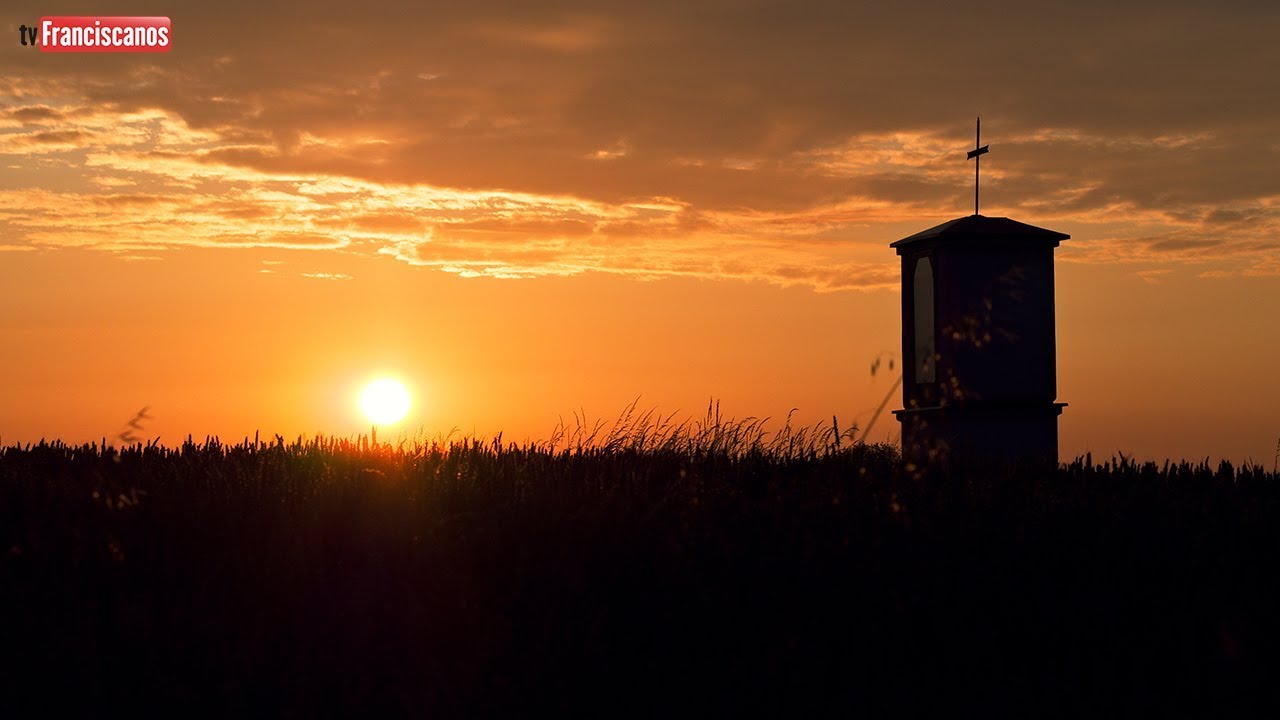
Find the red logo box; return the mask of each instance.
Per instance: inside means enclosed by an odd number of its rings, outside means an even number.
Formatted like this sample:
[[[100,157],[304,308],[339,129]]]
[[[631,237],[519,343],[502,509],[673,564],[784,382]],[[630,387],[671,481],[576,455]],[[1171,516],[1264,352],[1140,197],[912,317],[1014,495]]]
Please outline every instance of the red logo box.
[[[38,42],[40,51],[48,53],[119,52],[169,52],[172,44],[170,17],[45,16],[41,18],[38,28]]]

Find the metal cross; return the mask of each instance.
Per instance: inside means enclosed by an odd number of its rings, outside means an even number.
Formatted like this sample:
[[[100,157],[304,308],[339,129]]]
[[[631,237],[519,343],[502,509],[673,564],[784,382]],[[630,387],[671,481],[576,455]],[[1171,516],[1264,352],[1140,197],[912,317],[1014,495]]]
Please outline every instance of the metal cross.
[[[979,192],[980,156],[985,153],[989,152],[989,145],[980,145],[980,117],[978,117],[976,126],[975,149],[968,152],[967,159],[975,159],[975,216],[979,214]]]

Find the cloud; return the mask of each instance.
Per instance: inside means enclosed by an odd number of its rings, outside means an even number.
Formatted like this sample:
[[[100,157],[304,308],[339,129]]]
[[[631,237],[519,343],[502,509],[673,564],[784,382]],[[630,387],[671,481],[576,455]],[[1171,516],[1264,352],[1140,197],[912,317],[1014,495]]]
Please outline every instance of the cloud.
[[[300,273],[300,276],[305,278],[331,280],[347,280],[352,279],[352,276],[342,273],[335,273],[316,272],[312,273]],[[268,270],[261,271],[262,272],[272,272]]]
[[[1154,285],[1160,284],[1163,277],[1173,272],[1171,268],[1154,268],[1141,270],[1136,273],[1143,281],[1149,284]]]
[[[46,105],[34,105],[11,108],[8,112],[9,116],[19,121],[26,122],[36,122],[44,120],[58,120],[64,118],[63,114],[59,111]]]
[[[203,240],[199,245],[219,247],[269,247],[289,249],[336,249],[346,247],[351,243],[347,237],[301,232],[263,232],[265,233],[216,235]]]
[[[1153,241],[1148,246],[1150,250],[1158,252],[1176,252],[1192,250],[1200,250],[1222,246],[1225,241],[1220,239],[1186,238],[1172,237]]]
[[[1214,272],[1268,272],[1280,251],[1265,242],[1280,232],[1280,146],[1273,137],[1280,95],[1258,91],[1280,54],[1270,32],[1279,11],[1253,2],[1083,3],[1051,7],[980,0],[976,4],[815,2],[785,7],[767,4],[568,2],[549,7],[503,2],[440,7],[404,2],[370,13],[366,7],[228,2],[215,6],[143,4],[136,12],[174,13],[178,52],[146,57],[47,56],[13,44],[0,46],[0,90],[9,101],[0,113],[0,160],[30,169],[0,188],[0,226],[7,244],[94,247],[124,254],[139,248],[257,244],[319,251],[376,252],[459,274],[513,277],[609,272],[638,277],[693,275],[837,289],[884,287],[894,282],[895,260],[884,244],[971,207],[971,115],[984,115],[984,210],[1073,232],[1062,258],[1075,262],[1186,263]],[[13,17],[40,16],[41,6],[20,1]],[[245,30],[243,17],[270,31],[270,43]]]

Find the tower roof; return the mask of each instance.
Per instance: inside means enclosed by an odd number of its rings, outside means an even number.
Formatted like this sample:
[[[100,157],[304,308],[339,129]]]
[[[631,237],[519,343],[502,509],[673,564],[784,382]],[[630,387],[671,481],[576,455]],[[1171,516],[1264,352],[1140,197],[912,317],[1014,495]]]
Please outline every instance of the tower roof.
[[[1055,244],[1070,237],[1066,234],[1027,224],[1004,217],[989,217],[981,215],[971,215],[952,220],[891,243],[889,247],[898,248],[915,243],[931,240],[941,240],[949,243],[958,242],[987,240],[1040,241],[1051,241]]]

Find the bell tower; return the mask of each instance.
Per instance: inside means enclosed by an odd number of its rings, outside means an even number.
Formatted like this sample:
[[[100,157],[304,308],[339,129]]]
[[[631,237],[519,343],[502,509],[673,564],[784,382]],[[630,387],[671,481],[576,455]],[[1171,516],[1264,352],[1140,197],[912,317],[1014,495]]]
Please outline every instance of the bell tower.
[[[1057,403],[1054,270],[1054,249],[1070,235],[1003,218],[978,215],[975,185],[975,214],[952,220],[890,244],[901,258],[902,292],[903,409],[893,411],[902,424],[903,453],[906,459],[921,463],[959,457],[1057,463],[1057,419],[1066,403]],[[968,155],[979,161],[988,146],[980,146]]]

